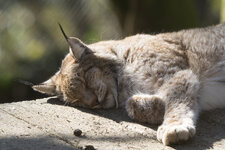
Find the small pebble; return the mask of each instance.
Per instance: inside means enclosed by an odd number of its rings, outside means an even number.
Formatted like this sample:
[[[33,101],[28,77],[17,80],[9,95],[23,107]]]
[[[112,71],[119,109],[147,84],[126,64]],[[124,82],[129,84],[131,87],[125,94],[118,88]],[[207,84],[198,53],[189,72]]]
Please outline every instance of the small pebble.
[[[84,147],[80,146],[76,148],[78,148],[78,150],[83,150],[83,148]]]
[[[74,129],[74,135],[77,136],[81,136],[82,132],[80,129],[76,129],[75,131]]]
[[[93,147],[95,146],[90,145],[86,145],[84,150],[97,150]]]

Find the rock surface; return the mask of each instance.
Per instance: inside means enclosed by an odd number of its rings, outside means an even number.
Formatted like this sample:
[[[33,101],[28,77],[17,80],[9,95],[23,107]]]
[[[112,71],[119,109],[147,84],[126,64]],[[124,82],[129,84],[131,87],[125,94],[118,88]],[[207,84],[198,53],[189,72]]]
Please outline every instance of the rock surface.
[[[219,110],[215,110],[201,114],[197,127],[197,135],[190,141],[169,147],[163,145],[156,140],[156,134],[157,126],[153,126],[144,124],[140,124],[130,120],[124,109],[104,110],[90,110],[66,106],[57,99],[55,98],[47,98],[30,101],[25,101],[13,103],[0,104],[0,150],[41,150],[64,150],[85,149],[86,146],[90,145],[99,150],[152,150],[171,150],[176,149],[183,150],[190,149],[195,150],[206,149],[225,150],[225,109]],[[74,135],[74,129],[78,129],[82,130],[82,135],[78,137]]]

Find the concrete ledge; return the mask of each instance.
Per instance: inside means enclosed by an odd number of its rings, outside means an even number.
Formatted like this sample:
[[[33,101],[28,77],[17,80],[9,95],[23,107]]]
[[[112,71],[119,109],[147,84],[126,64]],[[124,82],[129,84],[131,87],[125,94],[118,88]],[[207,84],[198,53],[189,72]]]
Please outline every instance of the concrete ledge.
[[[10,150],[14,149],[21,150],[35,149],[40,150],[48,149],[53,150],[71,150],[84,148],[87,145],[92,145],[99,150],[147,150],[152,149],[156,150],[161,149],[165,149],[169,150],[176,149],[190,149],[194,150],[205,149],[225,150],[225,110],[215,110],[210,112],[206,112],[202,114],[197,127],[197,135],[191,141],[170,147],[164,146],[156,140],[156,133],[157,127],[143,124],[136,123],[129,119],[125,111],[123,110],[95,110],[79,109],[64,105],[54,98],[46,98],[32,101],[27,101],[12,103],[0,104],[0,150]],[[75,129],[79,129],[83,131],[82,136],[78,137],[74,136],[73,132]]]

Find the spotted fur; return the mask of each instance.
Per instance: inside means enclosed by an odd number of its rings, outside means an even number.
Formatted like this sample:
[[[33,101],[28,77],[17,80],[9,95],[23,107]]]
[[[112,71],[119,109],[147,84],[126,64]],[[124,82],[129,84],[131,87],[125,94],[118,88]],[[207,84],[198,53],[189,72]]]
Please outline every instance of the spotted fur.
[[[85,44],[77,38],[65,36],[70,47],[70,52],[65,58],[59,71],[52,77],[42,84],[33,86],[34,89],[40,92],[56,95],[63,98],[63,100],[77,106],[85,107],[93,109],[98,108],[112,108],[124,106],[129,116],[136,121],[145,122],[152,124],[161,124],[157,132],[157,138],[165,145],[187,140],[195,135],[196,129],[196,124],[199,112],[202,110],[216,108],[225,106],[225,24],[221,24],[215,26],[197,29],[183,30],[178,32],[166,33],[151,35],[140,34],[120,40],[103,41],[89,45]]]

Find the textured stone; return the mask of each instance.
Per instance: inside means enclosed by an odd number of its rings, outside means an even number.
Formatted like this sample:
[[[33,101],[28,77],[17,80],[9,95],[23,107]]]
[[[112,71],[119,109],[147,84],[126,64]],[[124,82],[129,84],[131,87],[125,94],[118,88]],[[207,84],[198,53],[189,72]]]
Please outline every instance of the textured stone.
[[[22,150],[35,149],[39,150],[52,149],[56,150],[60,149],[65,150],[76,149],[90,145],[99,150],[122,150],[127,149],[132,150],[165,149],[169,150],[176,149],[190,149],[194,150],[203,149],[211,149],[222,150],[225,146],[225,110],[219,110],[203,113],[197,126],[197,134],[191,141],[170,147],[164,146],[156,140],[156,132],[157,126],[151,126],[149,125],[136,123],[129,119],[125,111],[121,109],[107,110],[90,110],[66,106],[57,99],[53,98],[45,98],[36,100],[11,103],[0,104],[0,149],[7,150],[15,149]],[[82,130],[82,135],[79,137],[74,136],[74,129],[78,129]]]

